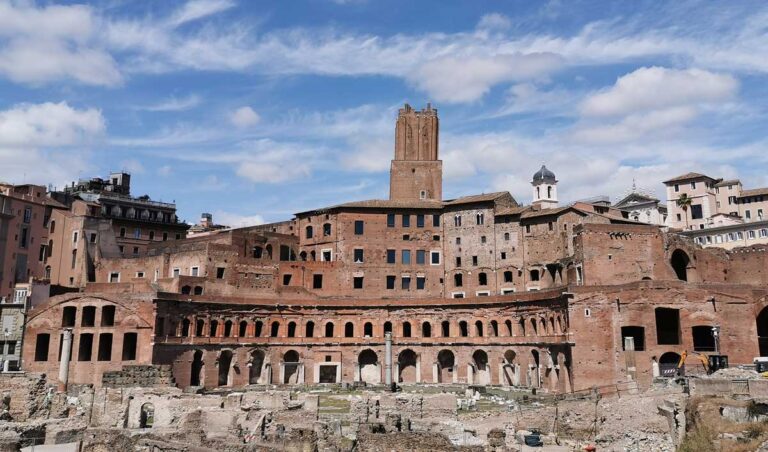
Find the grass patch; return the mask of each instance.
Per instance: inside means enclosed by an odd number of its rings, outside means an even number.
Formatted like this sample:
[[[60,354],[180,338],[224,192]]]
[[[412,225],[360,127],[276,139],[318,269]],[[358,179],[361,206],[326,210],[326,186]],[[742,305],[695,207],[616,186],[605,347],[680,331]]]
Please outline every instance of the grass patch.
[[[349,400],[325,395],[320,395],[318,400],[319,404],[319,412],[322,414],[347,414],[350,412],[351,404]]]

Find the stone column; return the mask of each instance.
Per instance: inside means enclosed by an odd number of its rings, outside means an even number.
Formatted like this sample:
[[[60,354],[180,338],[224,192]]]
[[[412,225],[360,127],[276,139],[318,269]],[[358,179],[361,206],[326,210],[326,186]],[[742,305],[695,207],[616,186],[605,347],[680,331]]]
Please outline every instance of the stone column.
[[[636,373],[635,352],[634,337],[624,337],[624,342],[626,370],[628,376],[631,381],[636,381]]]
[[[392,385],[392,335],[390,331],[385,334],[385,382],[388,387]]]
[[[472,384],[474,384],[473,364],[467,364],[467,383],[471,385]]]
[[[417,353],[416,358],[416,383],[421,383],[421,370],[420,361],[421,355]]]
[[[68,380],[70,358],[71,356],[72,334],[72,329],[65,329],[62,338],[63,342],[62,347],[62,353],[60,362],[58,392],[65,392],[67,388]]]
[[[439,373],[440,371],[439,366],[437,362],[434,362],[432,366],[433,382],[435,383],[439,383]]]

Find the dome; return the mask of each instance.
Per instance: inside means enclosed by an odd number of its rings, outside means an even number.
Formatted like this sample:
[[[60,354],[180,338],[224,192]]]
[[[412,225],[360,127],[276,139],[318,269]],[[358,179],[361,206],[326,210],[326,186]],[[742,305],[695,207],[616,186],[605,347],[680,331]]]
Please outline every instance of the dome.
[[[541,169],[533,175],[533,182],[542,181],[550,182],[552,183],[556,182],[556,177],[554,173],[547,169],[545,165],[542,165]]]

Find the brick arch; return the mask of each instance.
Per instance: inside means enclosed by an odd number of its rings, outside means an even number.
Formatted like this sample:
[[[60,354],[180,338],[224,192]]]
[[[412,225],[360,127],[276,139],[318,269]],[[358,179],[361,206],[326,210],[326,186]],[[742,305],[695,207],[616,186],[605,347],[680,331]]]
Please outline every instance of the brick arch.
[[[142,318],[138,312],[132,305],[132,304],[118,298],[113,298],[101,295],[99,296],[76,294],[71,295],[63,295],[56,299],[52,298],[45,304],[31,310],[28,314],[27,323],[31,325],[36,318],[45,313],[64,304],[73,302],[79,307],[92,302],[112,304],[129,313],[137,319],[137,327],[146,328],[153,328],[153,322]]]

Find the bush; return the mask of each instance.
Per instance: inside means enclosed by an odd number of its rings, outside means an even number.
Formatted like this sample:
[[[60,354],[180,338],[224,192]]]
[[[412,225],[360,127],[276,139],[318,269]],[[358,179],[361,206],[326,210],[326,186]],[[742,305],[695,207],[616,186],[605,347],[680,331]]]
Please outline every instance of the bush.
[[[679,447],[677,452],[693,452],[712,451],[716,450],[715,441],[716,435],[714,431],[705,426],[697,426],[695,429],[687,433]]]

